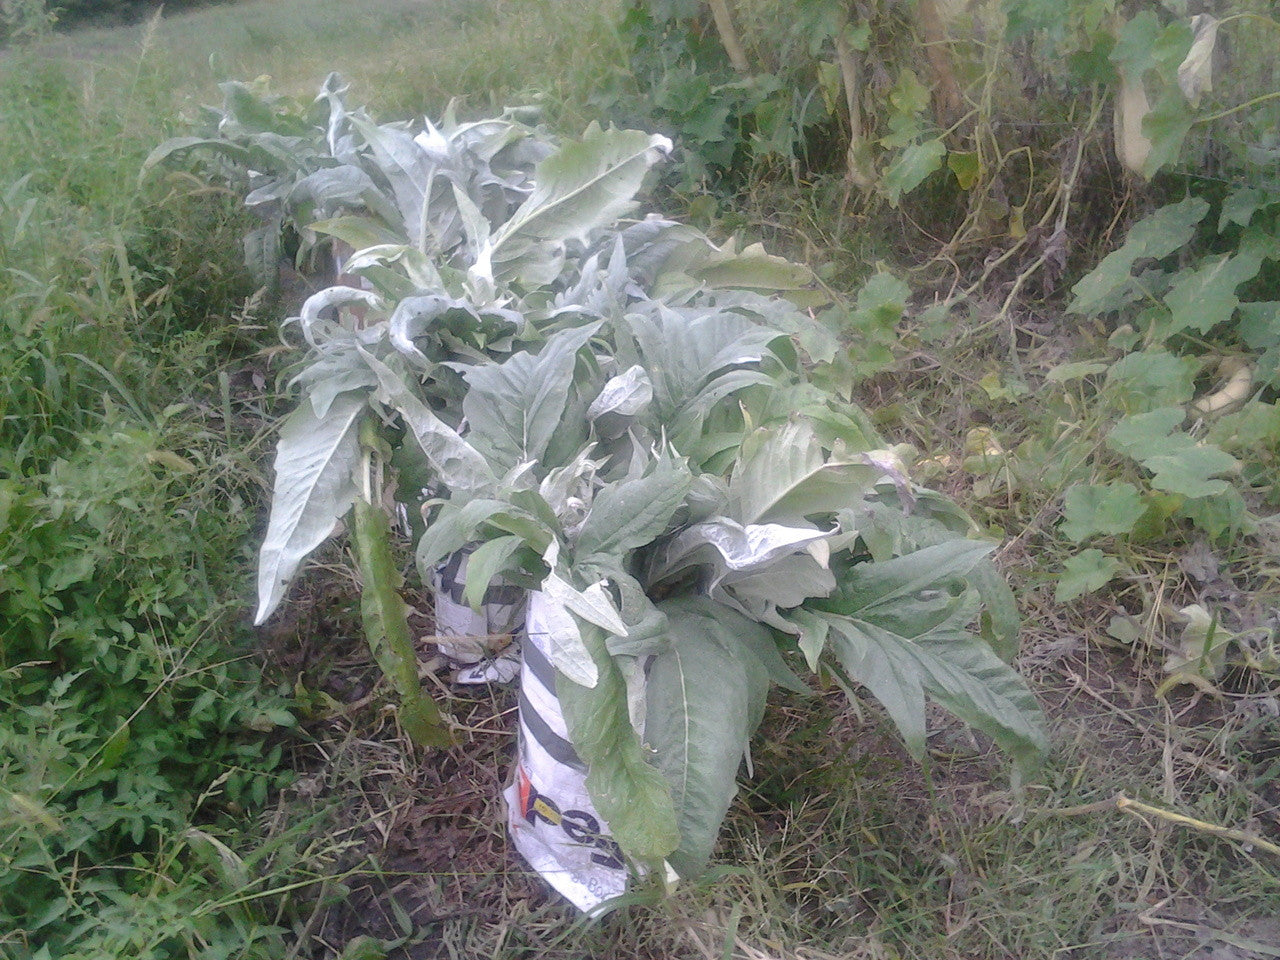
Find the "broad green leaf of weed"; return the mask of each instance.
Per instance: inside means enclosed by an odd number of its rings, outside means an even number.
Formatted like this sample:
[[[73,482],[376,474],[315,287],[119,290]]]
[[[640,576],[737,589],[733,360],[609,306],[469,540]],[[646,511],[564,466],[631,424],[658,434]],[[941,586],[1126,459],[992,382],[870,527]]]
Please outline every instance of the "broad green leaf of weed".
[[[1179,157],[1183,143],[1194,122],[1194,115],[1177,84],[1169,84],[1151,110],[1142,120],[1142,131],[1151,142],[1151,148],[1143,164],[1143,172],[1148,178],[1161,169],[1173,164]]]
[[[1220,233],[1230,224],[1248,227],[1257,211],[1266,207],[1280,202],[1280,191],[1275,188],[1266,189],[1259,187],[1244,187],[1232,191],[1223,199],[1218,227]]]
[[[1221,542],[1226,538],[1250,532],[1255,528],[1243,497],[1235,487],[1228,486],[1223,492],[1210,496],[1184,500],[1178,505],[1174,515],[1189,521],[1215,541]],[[1275,474],[1268,472],[1264,482],[1272,482]]]
[[[1185,413],[1181,408],[1164,407],[1149,412],[1123,417],[1111,430],[1106,440],[1108,447],[1139,462],[1146,458],[1180,452],[1195,445],[1191,438],[1181,433],[1170,436],[1173,430],[1185,420]]]
[[[1166,658],[1163,670],[1171,676],[1160,688],[1165,690],[1179,683],[1215,679],[1220,676],[1226,665],[1227,648],[1235,638],[1234,634],[1220,626],[1217,616],[1200,604],[1194,604],[1180,609],[1179,614],[1184,623],[1177,649]]]
[[[1125,294],[1133,282],[1132,271],[1138,260],[1150,258],[1162,258],[1185,246],[1190,240],[1196,227],[1210,210],[1208,202],[1198,198],[1189,198],[1164,207],[1132,226],[1123,246],[1108,255],[1072,288],[1073,299],[1068,308],[1069,313],[1092,315],[1115,309],[1127,301]]]
[[[955,175],[958,185],[965,191],[971,190],[979,180],[981,173],[981,164],[978,152],[957,152],[953,151],[947,155],[947,167]]]
[[[1255,349],[1265,349],[1280,343],[1280,301],[1258,301],[1239,304],[1240,316],[1238,328],[1243,341]]]
[[[1103,587],[1123,571],[1124,567],[1118,559],[1104,554],[1098,549],[1088,549],[1070,558],[1065,564],[1055,591],[1055,602],[1063,604]]]
[[[1143,10],[1122,25],[1118,33],[1115,45],[1110,55],[1110,60],[1132,77],[1139,77],[1155,65],[1153,53],[1160,31],[1160,23],[1153,11]]]
[[[1080,361],[1061,364],[1049,370],[1045,376],[1046,382],[1061,383],[1084,379],[1088,377],[1107,372],[1110,365],[1104,362],[1094,361]]]
[[[1215,446],[1199,443],[1184,433],[1174,431],[1186,416],[1180,408],[1163,408],[1147,413],[1124,417],[1112,430],[1106,439],[1109,447],[1137,461],[1153,473],[1152,487],[1189,498],[1205,497],[1223,493],[1227,488],[1226,481],[1211,479],[1217,475],[1235,470],[1239,464],[1234,458]]]
[[[1224,255],[1207,259],[1195,271],[1181,273],[1166,296],[1165,303],[1171,312],[1169,334],[1191,329],[1205,335],[1216,326],[1230,320],[1240,302],[1235,293],[1239,286],[1258,275],[1264,256],[1260,246],[1252,245],[1235,255]]]
[[[907,145],[886,171],[880,187],[891,205],[896,207],[903,195],[911,192],[929,176],[940,168],[947,153],[946,147],[940,138]]]
[[[1266,403],[1258,401],[1248,404],[1238,412],[1226,415],[1213,424],[1209,436],[1216,444],[1229,452],[1233,450],[1255,453],[1260,450],[1276,450],[1280,443],[1280,403]]]
[[[1059,529],[1074,542],[1078,543],[1096,535],[1122,535],[1129,532],[1146,511],[1146,507],[1137,488],[1128,483],[1112,482],[1104,484],[1092,485],[1077,484],[1066,492],[1063,514],[1064,519]]]
[[[1151,483],[1153,487],[1189,498],[1209,497],[1224,493],[1228,488],[1228,483],[1221,479],[1213,479],[1216,475],[1233,471],[1238,467],[1238,462],[1228,454],[1215,447],[1198,445],[1193,443],[1191,447],[1174,454],[1148,457],[1142,460],[1143,466],[1153,472]]]
[[[866,331],[886,332],[891,333],[901,318],[911,290],[903,281],[889,273],[881,271],[867,281],[857,295],[854,312],[850,316],[855,328]]]
[[[1143,10],[1122,26],[1110,56],[1111,61],[1131,76],[1140,77],[1150,70],[1158,71],[1162,76],[1170,74],[1184,60],[1192,42],[1192,32],[1186,24],[1176,21],[1162,28],[1155,13],[1150,10]]]
[[[1195,378],[1199,370],[1199,363],[1195,358],[1179,356],[1161,349],[1132,352],[1111,365],[1106,378],[1108,386],[1119,394],[1125,409],[1143,411],[1166,408],[1189,401],[1193,395]]]

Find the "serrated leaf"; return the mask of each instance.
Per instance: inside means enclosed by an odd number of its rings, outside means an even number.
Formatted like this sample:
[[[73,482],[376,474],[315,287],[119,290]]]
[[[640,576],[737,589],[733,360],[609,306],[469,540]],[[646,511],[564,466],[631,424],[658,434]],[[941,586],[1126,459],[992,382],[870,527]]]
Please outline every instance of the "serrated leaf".
[[[1092,315],[1114,308],[1117,298],[1132,282],[1132,270],[1138,260],[1150,258],[1162,258],[1184,247],[1190,240],[1196,227],[1209,211],[1209,204],[1200,198],[1190,198],[1164,207],[1132,226],[1123,245],[1108,255],[1072,288],[1073,299],[1068,308],[1069,313]]]
[[[261,624],[273,612],[302,560],[331,533],[336,523],[350,508],[356,493],[354,472],[361,460],[356,425],[367,404],[364,395],[358,393],[341,395],[333,400],[325,417],[317,417],[309,403],[303,403],[281,423],[275,466],[275,479],[270,519],[259,557],[258,589],[259,604],[254,623]]]
[[[1104,484],[1076,484],[1066,492],[1061,530],[1073,542],[1078,543],[1094,535],[1122,535],[1130,532],[1145,512],[1146,507],[1137,488],[1128,483],[1111,482]]]
[[[1065,564],[1055,591],[1055,602],[1060,604],[1069,602],[1084,594],[1100,589],[1116,577],[1124,568],[1118,559],[1105,555],[1097,549],[1088,549],[1070,558]]]
[[[954,715],[992,738],[1012,758],[1019,773],[1025,776],[1033,772],[1050,748],[1041,707],[1021,676],[997,656],[987,644],[971,635],[926,635],[914,641],[926,668],[925,689],[931,698]]]
[[[766,628],[705,599],[687,598],[659,605],[668,620],[671,648],[654,658],[648,672],[645,741],[654,752],[653,762],[670,787],[680,835],[679,847],[666,858],[684,879],[704,872],[724,817],[737,790],[736,777],[751,736],[761,721],[770,680],[767,669],[753,654],[745,637],[752,633],[758,642],[773,645]]]

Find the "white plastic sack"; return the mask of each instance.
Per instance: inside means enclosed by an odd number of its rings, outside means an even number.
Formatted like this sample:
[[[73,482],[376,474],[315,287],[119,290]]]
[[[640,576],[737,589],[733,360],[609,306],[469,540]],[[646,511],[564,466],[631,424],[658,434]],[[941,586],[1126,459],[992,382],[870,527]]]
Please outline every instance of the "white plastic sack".
[[[591,914],[606,901],[625,892],[628,873],[622,853],[605,822],[596,811],[585,786],[586,768],[571,745],[555,689],[555,672],[550,659],[546,600],[542,592],[529,593],[527,612],[527,634],[521,645],[522,664],[519,703],[518,753],[512,781],[504,793],[507,805],[509,830],[514,844],[526,861],[560,893],[581,910]]]
[[[485,592],[480,612],[474,611],[464,600],[467,564],[472,550],[466,549],[453,554],[437,567],[432,577],[432,587],[435,598],[436,636],[449,639],[437,643],[441,653],[464,668],[454,679],[463,683],[506,682],[514,679],[519,670],[518,639],[523,634],[527,593],[522,589],[497,578]]]

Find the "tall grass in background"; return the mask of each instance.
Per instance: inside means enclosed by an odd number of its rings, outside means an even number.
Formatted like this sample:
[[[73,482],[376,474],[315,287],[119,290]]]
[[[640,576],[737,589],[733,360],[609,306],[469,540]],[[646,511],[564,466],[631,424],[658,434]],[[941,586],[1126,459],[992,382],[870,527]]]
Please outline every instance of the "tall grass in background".
[[[176,174],[138,179],[145,155],[206,103],[219,103],[218,80],[269,75],[281,90],[309,94],[328,71],[343,71],[382,117],[438,112],[453,97],[478,112],[506,102],[542,102],[550,122],[578,126],[594,79],[618,61],[604,45],[595,59],[579,46],[583,24],[606,22],[608,4],[373,1],[353,16],[350,4],[286,0],[225,6],[130,28],[88,30],[0,53],[0,314],[0,771],[0,957],[283,956],[293,890],[324,871],[314,854],[297,860],[308,833],[258,830],[252,824],[283,779],[281,756],[294,722],[288,699],[263,678],[246,617],[263,470],[260,435],[270,411],[232,389],[234,376],[249,364],[264,374],[269,403],[271,370],[257,353],[274,341],[280,311],[262,303],[240,262],[241,202]]]

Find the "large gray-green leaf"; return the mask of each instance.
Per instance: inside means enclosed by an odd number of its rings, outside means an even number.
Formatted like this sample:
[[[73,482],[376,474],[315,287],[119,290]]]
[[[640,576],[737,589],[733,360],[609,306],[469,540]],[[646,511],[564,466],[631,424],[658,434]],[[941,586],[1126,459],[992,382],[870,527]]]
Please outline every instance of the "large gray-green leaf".
[[[759,570],[747,571],[729,571],[720,574],[711,584],[714,595],[725,602],[733,602],[759,619],[772,622],[771,611],[775,608],[787,609],[798,606],[814,598],[828,596],[836,587],[836,578],[824,563],[807,552],[800,552],[781,557]]]
[[[592,230],[608,225],[630,210],[647,169],[670,150],[672,144],[664,137],[635,131],[603,130],[594,122],[577,142],[566,143],[536,166],[534,191],[492,239],[488,253],[499,276],[520,277],[532,267],[540,280],[546,281],[539,268],[546,260],[546,248],[563,245],[568,240],[585,241]]]
[[[552,336],[537,355],[526,352],[514,354],[501,364],[460,366],[470,388],[463,402],[463,412],[470,426],[468,440],[486,455],[496,472],[504,472],[523,462],[540,460],[561,422],[568,400],[578,351],[587,343],[599,328],[599,323],[563,331]]]
[[[994,550],[994,544],[971,540],[954,540],[917,550],[905,556],[886,561],[857,564],[850,569],[842,584],[839,597],[832,600],[839,612],[868,619],[891,618],[900,631],[911,637],[924,632],[938,623],[935,617],[946,603],[960,592],[952,587]]]
[[[580,530],[575,548],[575,559],[581,563],[621,563],[631,551],[650,543],[664,532],[682,503],[692,479],[685,461],[664,453],[645,476],[621,481],[604,487],[596,496]]]
[[[351,333],[339,323],[335,323],[324,318],[323,314],[333,308],[353,304],[368,308],[381,309],[384,305],[381,297],[374,292],[342,285],[337,285],[323,289],[309,297],[303,303],[298,319],[302,331],[309,344],[314,347],[323,346],[324,342],[336,336],[351,339]]]
[[[684,598],[659,605],[667,619],[673,644],[654,659],[648,674],[645,740],[654,753],[654,763],[667,780],[676,812],[681,844],[667,859],[682,877],[694,877],[706,868],[724,817],[737,790],[735,779],[751,738],[762,717],[769,684],[769,672],[753,651],[758,644],[773,644],[766,628],[701,598]]]
[[[987,643],[974,636],[937,631],[917,639],[914,644],[935,663],[926,681],[927,694],[951,713],[988,735],[1011,756],[1023,774],[1031,772],[1047,753],[1049,744],[1041,708],[1022,677],[996,654]]]
[[[362,393],[350,393],[337,396],[329,405],[326,417],[317,417],[310,403],[303,403],[282,421],[275,463],[275,479],[270,520],[260,555],[258,582],[259,604],[254,624],[263,623],[274,610],[302,560],[331,533],[337,521],[348,511],[357,492],[353,473],[361,460],[356,426],[367,401]]]
[[[635,416],[653,399],[653,387],[648,375],[641,365],[633,365],[624,372],[613,377],[606,383],[588,409],[587,417],[593,421],[608,414],[624,417]]]
[[[809,525],[795,527],[778,524],[759,524],[743,525],[726,516],[686,527],[665,546],[653,564],[651,579],[656,582],[695,564],[706,563],[719,575],[727,571],[758,571],[784,557],[805,549],[809,545],[830,535],[830,531],[823,531]]]
[[[671,855],[681,841],[670,790],[665,776],[646,761],[646,752],[630,722],[625,679],[608,652],[602,631],[590,625],[583,627],[583,640],[596,665],[599,681],[590,689],[559,676],[556,686],[570,738],[579,757],[589,765],[586,785],[597,809],[628,856],[656,867],[660,860]]]
[[[380,399],[398,412],[414,436],[442,483],[457,491],[491,490],[497,482],[493,470],[478,451],[438,417],[413,392],[403,378],[367,351],[361,351],[365,361],[378,378]]]
[[[401,230],[401,236],[412,244],[419,244],[423,241],[428,199],[432,194],[437,167],[432,157],[417,143],[407,129],[394,124],[377,125],[363,117],[353,114],[351,120],[373,152],[379,171],[391,186],[395,199],[400,222],[393,225]]]
[[[827,644],[849,679],[865,686],[884,708],[902,735],[908,750],[917,760],[924,760],[927,732],[923,678],[915,657],[900,650],[899,638],[875,626],[829,614],[824,616],[828,623]]]
[[[980,639],[945,631],[911,640],[864,620],[829,616],[832,649],[850,678],[865,685],[881,702],[902,733],[910,752],[920,760],[924,757],[926,727],[924,693],[957,716],[991,736],[1011,756],[1020,775],[1032,771],[1049,747],[1041,709],[1023,680]]]
[[[818,604],[814,615],[827,621],[825,629],[800,621],[809,643],[820,649],[822,633],[828,629],[827,643],[849,678],[865,685],[882,702],[915,755],[923,757],[925,726],[923,699],[926,692],[951,712],[992,736],[1013,758],[1021,773],[1028,770],[1047,746],[1039,707],[1021,679],[985,641],[971,635],[967,629],[979,610],[979,594],[966,586],[963,578],[982,565],[991,545],[970,541],[952,541],[925,548],[898,559],[855,565],[847,574],[839,594]]]
[[[736,314],[720,311],[676,310],[651,302],[628,316],[628,326],[635,339],[653,385],[655,416],[662,422],[674,421],[689,405],[697,402],[699,396],[717,374],[730,368],[759,363],[768,353],[768,346],[781,335]]]
[[[796,525],[807,516],[836,513],[842,509],[855,507],[873,491],[877,482],[887,476],[903,478],[902,467],[893,451],[887,450],[829,456],[821,446],[810,421],[797,418],[777,427],[761,428],[743,444],[743,451],[730,481],[730,516],[744,524],[782,522]]]
[[[438,515],[427,527],[416,548],[416,560],[423,582],[429,581],[435,566],[448,556],[474,541],[478,528],[496,514],[509,508],[508,504],[501,500],[486,498],[476,498],[459,504],[456,500],[447,501],[440,506]]]

